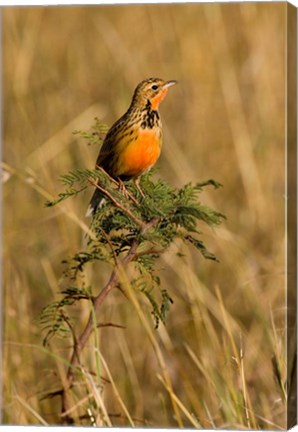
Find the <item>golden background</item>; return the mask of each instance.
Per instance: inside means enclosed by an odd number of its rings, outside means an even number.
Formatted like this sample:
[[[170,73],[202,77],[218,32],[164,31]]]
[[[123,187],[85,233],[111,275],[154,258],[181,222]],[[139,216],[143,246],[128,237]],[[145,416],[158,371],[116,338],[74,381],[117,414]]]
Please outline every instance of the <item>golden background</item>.
[[[174,393],[185,409],[179,408],[183,427],[193,427],[195,421],[204,428],[285,428],[285,403],[271,362],[274,356],[284,381],[286,372],[284,349],[285,279],[285,153],[286,3],[240,3],[233,4],[124,5],[79,7],[28,7],[3,9],[3,202],[3,271],[4,289],[3,368],[4,374],[3,423],[28,424],[59,424],[59,399],[41,400],[42,394],[58,381],[64,367],[53,345],[56,358],[41,348],[42,337],[38,319],[41,309],[59,296],[59,282],[63,269],[61,261],[81,249],[82,232],[74,217],[88,223],[84,217],[92,190],[66,201],[61,207],[45,208],[44,203],[63,189],[58,177],[72,170],[94,167],[98,149],[71,133],[77,129],[90,130],[95,117],[109,126],[126,111],[137,82],[151,76],[178,80],[179,84],[170,90],[160,109],[164,128],[164,144],[156,175],[177,186],[213,178],[221,182],[224,188],[204,191],[200,200],[227,215],[227,221],[214,231],[202,226],[202,238],[219,259],[220,264],[205,260],[191,249],[183,249],[184,259],[177,257],[175,247],[168,251],[160,265],[161,282],[174,299],[166,324],[155,330],[145,298],[140,300],[171,379]],[[109,367],[119,393],[137,426],[176,427],[181,424],[174,415],[167,390],[159,379],[161,365],[145,330],[129,301],[119,292],[112,294],[101,311],[100,321],[113,321],[126,326],[126,330],[100,329],[100,350]],[[111,386],[106,384],[102,396],[113,426],[128,424]],[[96,292],[109,274],[96,269],[90,275]],[[86,362],[90,361],[92,346],[86,350]]]

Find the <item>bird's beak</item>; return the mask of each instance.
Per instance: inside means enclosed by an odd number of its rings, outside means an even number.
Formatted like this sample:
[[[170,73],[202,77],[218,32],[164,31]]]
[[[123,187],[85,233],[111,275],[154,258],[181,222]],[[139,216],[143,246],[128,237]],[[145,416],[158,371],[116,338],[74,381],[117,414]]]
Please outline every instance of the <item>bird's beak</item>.
[[[177,84],[177,81],[176,80],[173,80],[166,82],[164,86],[163,85],[163,89],[167,89],[172,86]]]

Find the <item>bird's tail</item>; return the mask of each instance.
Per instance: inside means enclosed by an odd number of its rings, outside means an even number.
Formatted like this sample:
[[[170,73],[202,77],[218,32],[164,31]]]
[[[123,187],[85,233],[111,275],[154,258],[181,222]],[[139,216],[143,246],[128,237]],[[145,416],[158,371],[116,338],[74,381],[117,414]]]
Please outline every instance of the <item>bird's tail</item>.
[[[98,208],[102,205],[105,198],[103,193],[97,188],[96,188],[92,197],[88,208],[86,213],[86,217],[90,217],[94,216]]]

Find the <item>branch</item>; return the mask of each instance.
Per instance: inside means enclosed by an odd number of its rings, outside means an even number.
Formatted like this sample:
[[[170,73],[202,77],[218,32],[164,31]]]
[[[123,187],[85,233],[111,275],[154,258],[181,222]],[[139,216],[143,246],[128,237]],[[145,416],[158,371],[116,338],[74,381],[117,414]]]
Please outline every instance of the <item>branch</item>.
[[[98,323],[97,326],[98,328],[107,327],[112,327],[116,328],[125,329],[126,327],[122,325],[113,323],[108,322],[110,323]]]
[[[67,392],[73,384],[74,378],[74,369],[79,363],[80,354],[84,348],[90,336],[94,330],[93,316],[91,311],[86,326],[78,339],[74,338],[74,344],[69,367],[67,373],[67,384],[61,393],[62,399],[62,413],[65,423],[72,424],[73,422],[72,418],[65,414],[69,409],[68,397]],[[92,299],[93,306],[95,313],[96,313],[111,290],[119,283],[119,278],[117,266],[113,271],[108,282],[98,295]],[[123,268],[137,257],[137,249],[140,243],[135,239],[132,243],[128,253],[120,262]],[[141,232],[143,234],[158,222],[158,218],[155,218],[146,224],[142,224]],[[104,325],[100,324],[96,327],[101,327]],[[68,320],[66,324],[70,324]],[[72,327],[70,327],[71,331]]]
[[[138,225],[143,228],[145,225],[142,220],[138,219],[131,211],[120,204],[107,190],[102,187],[97,183],[96,184],[93,180],[89,179],[89,183],[96,187],[98,189],[107,197],[112,201],[117,208],[119,208],[125,213]]]

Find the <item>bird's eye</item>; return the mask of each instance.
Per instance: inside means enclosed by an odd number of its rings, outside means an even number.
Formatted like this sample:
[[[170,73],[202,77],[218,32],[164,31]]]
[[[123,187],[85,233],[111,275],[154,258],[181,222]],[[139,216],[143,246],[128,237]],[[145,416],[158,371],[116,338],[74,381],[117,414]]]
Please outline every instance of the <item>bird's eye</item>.
[[[153,84],[151,88],[153,90],[157,90],[158,89],[158,85],[154,84]]]

